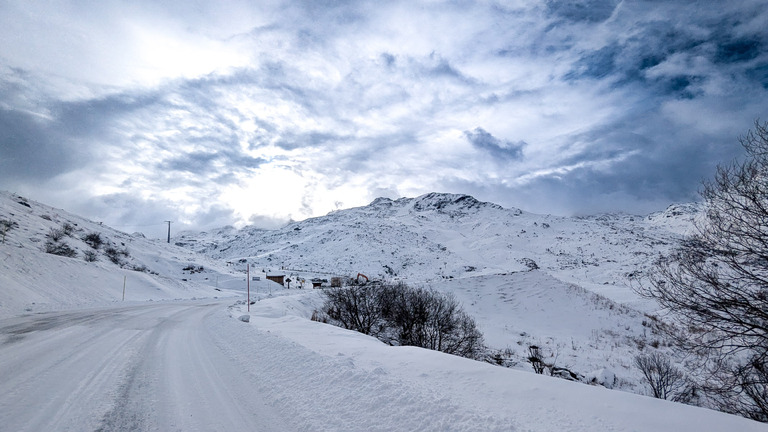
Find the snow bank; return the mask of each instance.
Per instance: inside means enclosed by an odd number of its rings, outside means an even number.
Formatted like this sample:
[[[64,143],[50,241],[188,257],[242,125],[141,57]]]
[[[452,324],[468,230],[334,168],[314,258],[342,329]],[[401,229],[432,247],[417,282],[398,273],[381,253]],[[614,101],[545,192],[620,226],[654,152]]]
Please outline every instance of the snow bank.
[[[237,325],[234,316],[243,313],[244,305],[232,306],[228,319],[221,318],[214,324],[223,338],[222,347],[240,360],[258,383],[259,391],[275,401],[275,406],[290,418],[298,430],[371,431],[411,430],[432,431],[649,431],[672,430],[680,432],[721,431],[764,431],[766,425],[738,417],[704,409],[500,367],[421,348],[387,346],[374,338],[310,320],[305,317],[323,301],[316,291],[289,297],[264,298],[251,307],[251,322],[248,326]],[[285,315],[277,317],[274,311],[284,306]],[[600,379],[608,379],[610,371],[600,371]]]

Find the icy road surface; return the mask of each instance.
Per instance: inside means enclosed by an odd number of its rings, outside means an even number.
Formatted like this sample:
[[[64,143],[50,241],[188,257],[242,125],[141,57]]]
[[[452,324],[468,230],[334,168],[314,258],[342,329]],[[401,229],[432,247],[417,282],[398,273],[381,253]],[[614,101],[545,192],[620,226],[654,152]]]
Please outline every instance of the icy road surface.
[[[153,430],[162,431],[233,431],[240,430],[277,431],[290,430],[243,376],[241,365],[223,353],[220,345],[226,341],[211,329],[210,322],[231,300],[162,303],[29,315],[0,321],[0,429],[10,431],[72,430],[83,431]]]

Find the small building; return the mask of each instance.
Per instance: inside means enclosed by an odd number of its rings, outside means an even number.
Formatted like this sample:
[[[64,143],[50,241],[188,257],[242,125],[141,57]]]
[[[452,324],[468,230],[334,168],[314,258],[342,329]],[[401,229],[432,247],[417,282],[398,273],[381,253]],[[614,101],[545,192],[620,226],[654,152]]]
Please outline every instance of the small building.
[[[318,278],[315,278],[311,280],[311,281],[313,289],[317,288],[321,288],[323,283],[323,280]]]
[[[285,285],[285,275],[267,275],[266,278],[283,286]]]
[[[341,287],[342,285],[342,278],[340,277],[332,277],[331,280],[331,287]]]

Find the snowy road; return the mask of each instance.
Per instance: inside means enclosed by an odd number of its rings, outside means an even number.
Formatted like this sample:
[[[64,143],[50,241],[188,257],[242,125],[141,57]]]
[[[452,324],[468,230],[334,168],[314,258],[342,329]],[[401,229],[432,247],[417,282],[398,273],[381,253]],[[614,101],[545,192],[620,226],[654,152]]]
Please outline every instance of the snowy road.
[[[252,307],[249,324],[235,318],[246,312],[244,302],[231,299],[161,302],[19,316],[0,321],[0,431],[326,431],[340,432],[375,431],[496,432],[603,431],[764,431],[764,424],[712,411],[509,369],[416,347],[391,347],[369,336],[302,318],[312,311],[311,293],[262,299]]]
[[[10,431],[71,430],[76,431],[155,430],[161,431],[218,430],[249,430],[268,431],[289,429],[251,386],[245,385],[239,365],[220,350],[223,340],[207,323],[215,312],[222,310],[232,300],[215,300],[206,302],[177,302],[29,315],[0,321],[0,429]]]

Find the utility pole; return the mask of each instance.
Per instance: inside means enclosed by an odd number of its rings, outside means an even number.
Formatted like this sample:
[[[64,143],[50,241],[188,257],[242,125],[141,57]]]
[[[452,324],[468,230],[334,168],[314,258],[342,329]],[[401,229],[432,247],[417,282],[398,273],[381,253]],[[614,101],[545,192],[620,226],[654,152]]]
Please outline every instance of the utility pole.
[[[168,224],[167,239],[167,243],[170,243],[170,229],[171,221],[163,221]]]

